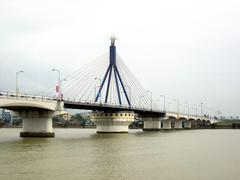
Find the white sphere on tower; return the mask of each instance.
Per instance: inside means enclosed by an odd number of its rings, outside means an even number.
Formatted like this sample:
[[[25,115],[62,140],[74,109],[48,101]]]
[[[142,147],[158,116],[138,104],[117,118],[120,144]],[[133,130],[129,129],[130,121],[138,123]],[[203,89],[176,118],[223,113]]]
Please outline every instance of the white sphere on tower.
[[[116,38],[117,40],[116,36],[112,35],[111,35],[109,39],[111,40],[111,45],[114,45]]]

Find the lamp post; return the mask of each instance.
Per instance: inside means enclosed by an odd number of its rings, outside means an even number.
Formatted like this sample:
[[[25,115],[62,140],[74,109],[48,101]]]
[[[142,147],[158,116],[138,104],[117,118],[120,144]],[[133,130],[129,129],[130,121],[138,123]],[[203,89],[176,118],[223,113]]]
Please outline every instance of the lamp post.
[[[177,115],[179,115],[179,100],[178,99],[174,99],[175,102],[176,100],[177,111]]]
[[[152,110],[152,91],[146,91],[151,94],[151,112]]]
[[[21,71],[17,71],[16,74],[16,95],[20,94],[19,93],[18,82],[18,75],[21,73],[23,73],[22,69]]]
[[[166,107],[166,97],[164,95],[160,95],[160,97],[163,97],[164,103],[163,111],[165,112],[166,108],[165,105]]]
[[[187,108],[187,113],[189,119],[189,102],[186,102]]]
[[[97,77],[93,78],[96,80],[99,80],[99,89],[101,86],[102,79]],[[99,90],[99,94],[100,104],[101,102],[101,92]],[[95,90],[96,91],[96,87]],[[96,96],[96,92],[95,93]]]
[[[61,82],[66,81],[68,80],[66,79],[62,79],[60,80],[61,88],[61,99],[63,99],[63,83]]]
[[[203,103],[201,101],[201,119],[203,116]]]
[[[170,113],[171,111],[170,108],[171,110],[170,106],[172,103],[170,101],[167,105],[167,109]]]
[[[52,71],[56,71],[58,74],[58,89],[59,87],[57,94],[58,92],[58,100],[62,99],[61,98],[61,87],[60,74],[60,70],[56,69],[52,69]]]
[[[194,103],[195,109],[196,119],[197,117],[197,105],[195,104]]]

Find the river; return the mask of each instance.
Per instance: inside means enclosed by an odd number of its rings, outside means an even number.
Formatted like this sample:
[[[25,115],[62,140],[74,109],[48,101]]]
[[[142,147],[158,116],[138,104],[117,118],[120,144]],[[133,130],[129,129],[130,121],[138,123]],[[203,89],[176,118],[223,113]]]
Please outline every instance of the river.
[[[142,180],[148,179],[199,180],[205,179],[214,180],[239,179],[240,155],[240,130],[187,130],[164,132],[144,132],[141,130],[130,130],[130,134],[96,134],[94,129],[54,129],[56,136],[55,138],[20,138],[19,133],[21,129],[2,129],[0,131],[0,180],[63,180],[84,179],[101,180],[114,179],[125,180],[125,179]]]

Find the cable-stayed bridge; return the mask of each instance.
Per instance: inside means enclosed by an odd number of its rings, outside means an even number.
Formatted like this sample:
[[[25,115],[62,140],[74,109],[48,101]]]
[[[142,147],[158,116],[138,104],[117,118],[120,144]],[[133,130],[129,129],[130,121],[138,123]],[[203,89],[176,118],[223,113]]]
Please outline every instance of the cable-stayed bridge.
[[[145,90],[141,84],[125,64],[116,52],[115,42],[116,38],[112,35],[109,52],[87,65],[71,74],[63,79],[60,78],[60,71],[56,69],[52,69],[59,72],[58,84],[54,93],[52,88],[40,93],[41,96],[37,96],[23,95],[16,92],[16,94],[6,93],[0,93],[0,107],[12,110],[24,119],[22,136],[54,136],[52,128],[52,117],[57,114],[65,113],[63,108],[80,109],[85,109],[92,110],[91,119],[97,126],[97,132],[128,132],[128,125],[134,121],[134,115],[137,114],[144,120],[144,129],[149,130],[172,129],[172,124],[175,124],[175,128],[191,128],[191,123],[195,121],[210,121],[205,117],[200,117],[188,114],[170,113],[159,109],[153,101],[151,92]]]

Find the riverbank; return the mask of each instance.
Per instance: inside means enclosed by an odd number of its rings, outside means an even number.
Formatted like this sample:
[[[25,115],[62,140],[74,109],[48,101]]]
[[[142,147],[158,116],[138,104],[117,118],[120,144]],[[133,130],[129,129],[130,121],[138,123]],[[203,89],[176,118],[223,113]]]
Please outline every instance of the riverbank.
[[[211,124],[211,128],[214,129],[240,129],[240,120],[221,120],[221,121]]]

